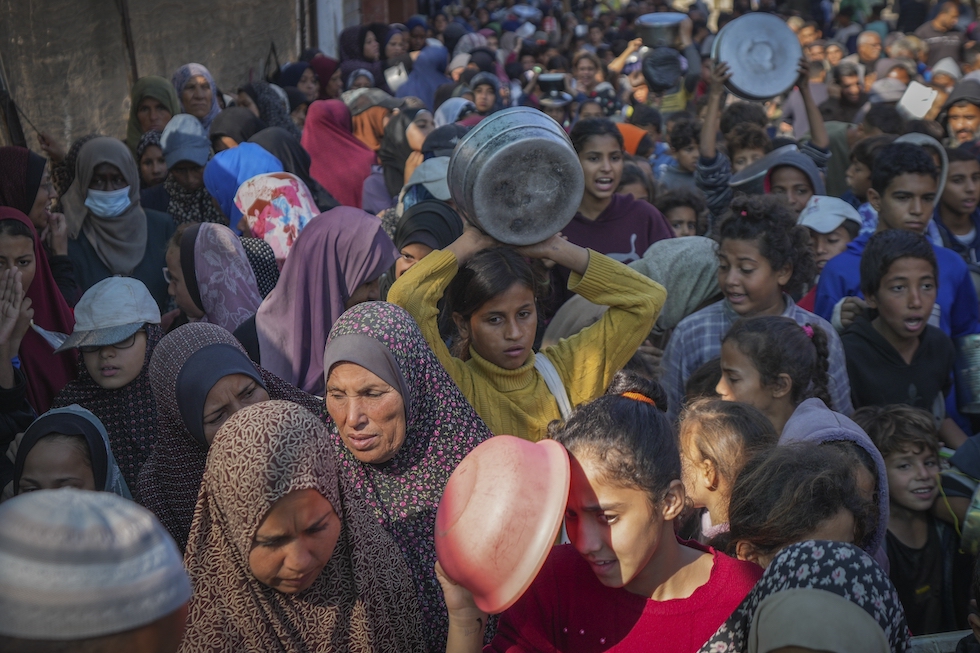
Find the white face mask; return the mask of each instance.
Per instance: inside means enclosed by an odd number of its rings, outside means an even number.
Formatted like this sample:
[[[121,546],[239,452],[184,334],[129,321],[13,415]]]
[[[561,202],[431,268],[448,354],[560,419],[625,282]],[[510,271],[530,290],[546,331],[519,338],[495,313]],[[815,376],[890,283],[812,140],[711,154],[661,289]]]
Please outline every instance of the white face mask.
[[[122,214],[131,204],[129,197],[130,188],[127,186],[117,190],[107,191],[103,191],[92,189],[88,189],[85,201],[85,206],[95,215],[102,218],[115,218]]]

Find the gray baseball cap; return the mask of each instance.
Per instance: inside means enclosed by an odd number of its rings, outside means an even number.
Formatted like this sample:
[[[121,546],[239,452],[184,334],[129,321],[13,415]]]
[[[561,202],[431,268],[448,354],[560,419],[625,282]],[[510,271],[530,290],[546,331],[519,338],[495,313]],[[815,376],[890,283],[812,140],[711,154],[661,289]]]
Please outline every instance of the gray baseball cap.
[[[164,130],[161,137],[161,146],[168,169],[182,161],[190,161],[198,165],[203,166],[207,163],[210,155],[210,141],[208,135],[198,119],[188,114],[178,114],[171,119]]]
[[[144,284],[136,279],[125,277],[110,277],[94,285],[84,293],[75,308],[75,327],[73,332],[56,352],[86,346],[108,346],[125,340],[146,324],[159,324],[161,320],[159,308]]]

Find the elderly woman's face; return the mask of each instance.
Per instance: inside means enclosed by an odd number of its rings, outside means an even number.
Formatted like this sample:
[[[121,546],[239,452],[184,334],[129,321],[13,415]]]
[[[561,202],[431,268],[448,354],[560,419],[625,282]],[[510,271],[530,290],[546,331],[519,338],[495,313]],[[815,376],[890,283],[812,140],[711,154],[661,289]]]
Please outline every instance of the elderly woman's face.
[[[326,408],[337,426],[344,444],[358,461],[369,464],[380,464],[391,460],[398,452],[405,441],[407,420],[404,401],[398,390],[364,367],[351,363],[339,363],[330,370],[326,385]]]
[[[206,117],[210,111],[213,101],[213,96],[211,87],[206,77],[202,75],[194,75],[185,84],[181,92],[181,101],[186,112],[191,115],[200,119]]]

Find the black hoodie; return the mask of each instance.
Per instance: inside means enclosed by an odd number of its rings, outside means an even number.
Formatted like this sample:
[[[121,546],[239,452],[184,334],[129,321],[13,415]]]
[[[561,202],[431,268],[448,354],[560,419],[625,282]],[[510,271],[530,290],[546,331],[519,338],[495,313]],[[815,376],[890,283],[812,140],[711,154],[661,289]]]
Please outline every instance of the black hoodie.
[[[959,102],[965,100],[975,105],[980,106],[980,81],[973,79],[963,79],[956,84],[947,99],[941,110],[939,117],[939,122],[945,127],[947,119],[947,114],[950,107]]]
[[[861,315],[840,336],[844,348],[854,408],[872,405],[904,404],[922,408],[938,416],[944,415],[944,396],[949,391],[954,367],[955,351],[951,340],[938,328],[927,325],[920,339],[920,343],[909,365],[900,354],[875,328],[867,316]]]

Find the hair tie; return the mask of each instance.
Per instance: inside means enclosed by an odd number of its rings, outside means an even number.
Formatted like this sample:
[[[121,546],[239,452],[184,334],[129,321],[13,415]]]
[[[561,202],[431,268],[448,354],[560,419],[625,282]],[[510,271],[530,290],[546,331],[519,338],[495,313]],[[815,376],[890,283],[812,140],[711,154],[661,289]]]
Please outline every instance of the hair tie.
[[[814,331],[812,326],[808,324],[802,327],[802,328],[804,332],[807,336],[809,338],[812,340],[814,336]]]
[[[649,404],[656,407],[655,401],[648,397],[638,392],[628,391],[629,392],[624,392],[619,396],[629,399]]]
[[[743,210],[740,215],[742,216],[740,217],[747,217],[747,211]]]

